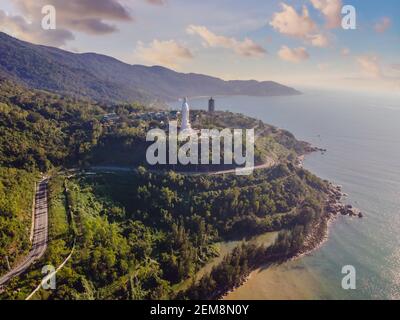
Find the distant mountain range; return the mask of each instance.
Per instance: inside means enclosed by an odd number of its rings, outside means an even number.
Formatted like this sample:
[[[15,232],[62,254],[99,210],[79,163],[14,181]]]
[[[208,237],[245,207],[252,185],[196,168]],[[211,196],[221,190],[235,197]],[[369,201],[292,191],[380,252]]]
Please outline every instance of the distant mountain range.
[[[192,73],[184,74],[159,66],[148,67],[141,65],[130,65],[108,56],[92,53],[77,54],[51,47],[37,45],[22,41],[0,32],[0,76],[8,78],[32,88],[46,90],[63,94],[90,98],[97,101],[110,102],[130,102],[171,101],[183,96],[247,95],[254,96],[294,95],[301,93],[296,90],[272,81],[225,81],[214,77]]]

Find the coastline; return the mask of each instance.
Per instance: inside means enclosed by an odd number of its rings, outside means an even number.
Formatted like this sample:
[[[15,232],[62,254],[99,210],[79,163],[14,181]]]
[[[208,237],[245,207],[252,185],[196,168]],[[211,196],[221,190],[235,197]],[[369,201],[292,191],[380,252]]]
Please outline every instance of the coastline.
[[[319,249],[326,243],[329,238],[329,234],[331,225],[337,219],[338,215],[347,215],[351,217],[363,218],[363,215],[360,210],[349,205],[343,204],[342,199],[348,195],[342,192],[342,187],[329,182],[328,189],[326,193],[324,212],[323,218],[315,222],[311,228],[312,232],[308,234],[301,249],[294,255],[278,262],[279,264],[295,260],[310,254]],[[265,267],[268,267],[268,263],[264,263],[255,269],[251,270],[248,274],[244,276],[240,284],[222,294],[217,300],[224,300],[228,295],[247,283],[251,278],[254,272],[256,272]],[[304,154],[297,157],[296,164],[299,168],[303,167],[306,154]],[[319,151],[324,152],[327,150],[323,149],[315,148],[314,151]]]
[[[283,263],[295,260],[312,253],[322,247],[325,242],[329,239],[329,229],[331,225],[337,218],[337,214],[326,211],[324,218],[316,222],[312,228],[313,232],[309,234],[305,241],[305,245],[300,249],[300,251],[293,256],[286,259],[278,263]],[[257,268],[249,272],[250,273],[243,277],[243,279],[239,285],[229,290],[222,295],[218,300],[223,300],[231,293],[248,282],[251,278],[253,273],[263,268],[268,266],[268,263],[261,265]],[[330,184],[332,190],[338,190],[336,185]],[[345,194],[340,193],[342,197]],[[328,203],[330,199],[328,197],[327,202]]]

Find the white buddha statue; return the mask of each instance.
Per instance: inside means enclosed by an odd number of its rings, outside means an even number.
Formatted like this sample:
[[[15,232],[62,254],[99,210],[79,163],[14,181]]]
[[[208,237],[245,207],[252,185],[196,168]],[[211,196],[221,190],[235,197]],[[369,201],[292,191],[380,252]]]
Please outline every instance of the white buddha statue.
[[[181,115],[182,115],[181,130],[181,131],[188,130],[186,131],[190,131],[192,130],[191,128],[189,116],[189,106],[187,102],[187,98],[185,97],[183,100]]]

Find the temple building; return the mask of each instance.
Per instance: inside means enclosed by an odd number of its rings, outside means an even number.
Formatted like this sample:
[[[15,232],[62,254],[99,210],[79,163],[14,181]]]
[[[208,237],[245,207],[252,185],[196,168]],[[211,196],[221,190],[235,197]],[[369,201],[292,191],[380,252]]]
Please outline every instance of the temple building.
[[[208,106],[208,111],[209,113],[213,113],[215,110],[215,101],[212,97],[209,99]]]

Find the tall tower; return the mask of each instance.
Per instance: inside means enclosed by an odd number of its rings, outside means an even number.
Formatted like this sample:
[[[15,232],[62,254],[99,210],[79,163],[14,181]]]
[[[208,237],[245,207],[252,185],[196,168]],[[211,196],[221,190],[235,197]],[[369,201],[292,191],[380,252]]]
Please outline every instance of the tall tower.
[[[191,131],[191,127],[189,115],[189,107],[186,96],[183,100],[181,115],[182,115],[181,127],[181,131],[187,130]]]
[[[213,98],[212,97],[209,99],[208,106],[208,111],[209,113],[213,113],[215,110],[215,102]]]

